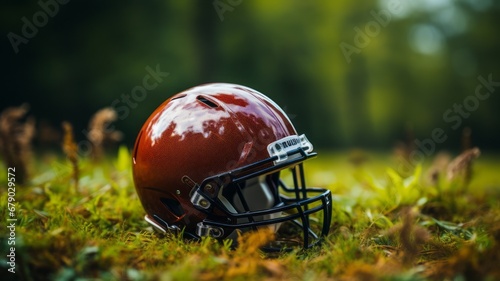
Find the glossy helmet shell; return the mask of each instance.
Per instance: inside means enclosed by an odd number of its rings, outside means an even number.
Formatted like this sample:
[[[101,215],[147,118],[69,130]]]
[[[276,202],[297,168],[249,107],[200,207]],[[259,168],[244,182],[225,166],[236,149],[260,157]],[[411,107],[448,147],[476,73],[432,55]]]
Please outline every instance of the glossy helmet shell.
[[[297,135],[296,130],[283,110],[266,96],[250,88],[233,84],[217,83],[194,87],[173,96],[160,105],[145,122],[137,137],[133,153],[133,176],[137,193],[150,221],[166,228],[182,229],[192,236],[196,236],[196,226],[217,210],[212,209],[208,211],[193,205],[192,196],[194,191],[208,178],[270,159],[269,145],[288,137]],[[259,169],[272,167],[274,162],[265,162]],[[219,216],[224,217],[219,211]],[[224,238],[227,234],[218,238]]]

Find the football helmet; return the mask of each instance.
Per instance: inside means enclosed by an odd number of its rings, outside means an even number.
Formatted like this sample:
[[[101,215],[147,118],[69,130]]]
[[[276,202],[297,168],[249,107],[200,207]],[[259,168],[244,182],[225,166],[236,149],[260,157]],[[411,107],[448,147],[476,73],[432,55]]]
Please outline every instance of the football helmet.
[[[133,151],[133,175],[136,191],[146,213],[145,220],[158,231],[182,233],[186,237],[197,238],[210,236],[220,240],[237,238],[239,233],[266,227],[274,229],[276,239],[268,249],[281,249],[299,245],[308,248],[320,241],[329,231],[331,219],[331,191],[320,188],[306,187],[303,161],[317,155],[305,135],[299,135],[283,110],[268,97],[248,87],[233,84],[215,83],[194,87],[172,96],[159,106],[149,117],[138,134]]]

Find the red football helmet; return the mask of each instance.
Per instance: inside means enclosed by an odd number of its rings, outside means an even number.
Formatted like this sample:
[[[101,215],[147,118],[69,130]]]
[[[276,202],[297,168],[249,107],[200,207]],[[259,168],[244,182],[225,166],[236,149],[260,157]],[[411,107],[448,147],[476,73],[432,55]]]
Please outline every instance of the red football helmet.
[[[239,231],[246,231],[268,226],[274,229],[277,235],[274,245],[281,247],[291,241],[296,244],[298,237],[304,248],[309,248],[328,233],[331,220],[331,194],[329,190],[306,187],[302,162],[316,155],[311,144],[304,135],[297,135],[295,128],[281,108],[266,96],[250,88],[233,84],[218,83],[198,86],[172,96],[157,108],[146,121],[138,135],[133,152],[133,176],[137,193],[146,212],[145,220],[161,232],[181,232],[186,236],[196,238],[210,236],[219,239],[235,239]],[[290,171],[288,178],[294,187],[286,186],[279,172]]]

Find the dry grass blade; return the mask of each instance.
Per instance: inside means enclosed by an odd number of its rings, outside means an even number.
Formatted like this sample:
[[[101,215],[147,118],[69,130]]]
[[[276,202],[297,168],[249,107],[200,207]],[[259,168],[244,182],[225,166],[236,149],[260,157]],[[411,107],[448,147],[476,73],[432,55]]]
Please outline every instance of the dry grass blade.
[[[10,107],[4,110],[0,116],[0,143],[1,151],[5,159],[6,164],[10,167],[15,167],[16,171],[16,178],[18,182],[23,183],[27,181],[29,177],[29,165],[32,154],[32,150],[31,143],[35,133],[35,120],[31,117],[27,118],[25,122],[21,121],[29,110],[29,107],[26,103],[18,107]]]
[[[452,160],[452,162],[448,165],[447,172],[447,177],[449,181],[454,180],[463,177],[464,183],[468,183],[470,181],[472,174],[472,166],[473,160],[480,156],[480,152],[479,148],[475,147],[474,148],[466,150],[458,156]]]
[[[400,257],[402,264],[406,266],[412,266],[419,256],[425,242],[429,240],[431,236],[427,229],[426,229],[416,224],[416,218],[418,214],[416,208],[406,207],[401,212],[402,222],[395,225],[387,231],[388,235],[394,238],[399,242],[398,257]]]
[[[430,168],[428,169],[427,176],[428,183],[434,186],[438,184],[439,182],[440,176],[444,173],[445,173],[447,167],[451,160],[451,157],[449,153],[443,152],[439,152],[435,157],[432,163]]]
[[[282,277],[284,273],[284,268],[282,264],[275,260],[270,260],[262,259],[261,254],[262,256],[261,248],[270,242],[274,240],[275,234],[271,229],[266,228],[253,232],[244,234],[238,237],[238,246],[228,264],[228,267],[223,274],[223,279],[227,280],[231,280],[235,278],[246,276],[251,276],[257,274],[264,274],[275,277]]]
[[[70,162],[72,166],[72,176],[74,183],[74,191],[77,192],[78,190],[79,173],[78,160],[78,148],[76,142],[75,144],[73,129],[71,123],[64,121],[62,125],[64,131],[64,135],[63,139],[62,148],[65,154]]]
[[[95,113],[92,117],[89,123],[89,132],[87,137],[93,146],[92,155],[95,160],[101,159],[103,155],[104,151],[104,145],[107,143],[118,142],[122,137],[122,133],[108,126],[117,119],[117,114],[115,110],[111,108],[107,107],[100,110]]]

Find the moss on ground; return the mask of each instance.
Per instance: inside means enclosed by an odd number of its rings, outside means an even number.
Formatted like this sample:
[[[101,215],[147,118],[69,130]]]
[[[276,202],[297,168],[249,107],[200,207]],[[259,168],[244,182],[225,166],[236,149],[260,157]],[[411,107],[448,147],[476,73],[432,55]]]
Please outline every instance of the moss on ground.
[[[269,232],[246,234],[236,250],[231,250],[229,243],[219,243],[210,239],[204,239],[200,242],[188,242],[170,234],[160,238],[143,220],[143,211],[134,189],[130,171],[130,159],[127,148],[121,148],[117,156],[108,157],[97,163],[90,160],[79,159],[79,185],[73,183],[72,164],[62,157],[49,154],[39,155],[39,161],[35,164],[33,178],[28,184],[16,185],[15,204],[15,236],[16,274],[8,273],[9,231],[2,230],[0,242],[1,276],[22,280],[337,280],[375,280],[472,279],[499,280],[500,238],[500,160],[493,155],[483,154],[474,164],[470,181],[459,178],[449,179],[442,173],[429,179],[428,175],[431,164],[418,165],[410,175],[401,176],[394,161],[384,154],[368,153],[351,161],[352,155],[344,153],[320,153],[320,157],[305,163],[309,184],[330,188],[334,195],[334,217],[330,234],[321,247],[306,251],[297,251],[270,257],[259,251],[259,246],[266,242]],[[2,164],[0,199],[0,213],[5,222],[8,217],[7,167]]]

